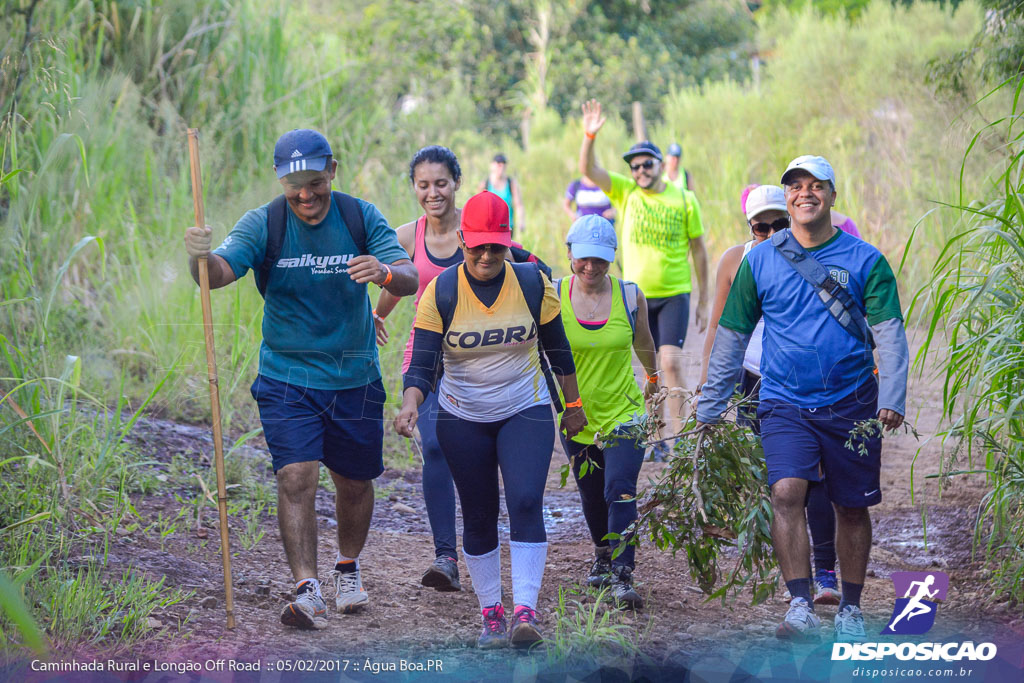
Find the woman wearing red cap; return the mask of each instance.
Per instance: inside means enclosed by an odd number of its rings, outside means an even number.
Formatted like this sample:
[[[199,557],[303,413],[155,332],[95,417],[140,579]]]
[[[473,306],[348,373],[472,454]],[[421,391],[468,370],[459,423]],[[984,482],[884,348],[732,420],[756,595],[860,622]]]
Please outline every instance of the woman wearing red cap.
[[[417,151],[409,164],[409,177],[418,201],[424,212],[419,218],[396,228],[398,240],[410,255],[419,275],[419,285],[415,300],[416,306],[428,284],[447,267],[461,263],[463,259],[458,233],[462,211],[456,204],[456,193],[462,183],[462,171],[456,155],[445,146],[429,145]],[[437,394],[433,391],[425,397],[417,424],[423,461],[422,489],[435,549],[435,559],[421,576],[421,583],[438,591],[460,591],[461,587],[456,548],[456,505],[454,482],[436,436]],[[382,290],[374,314],[378,345],[384,345],[389,337],[384,321],[401,298]],[[510,253],[515,262],[536,262],[549,274],[545,265],[514,241]],[[402,373],[407,373],[412,358],[413,330],[410,331],[404,353]]]
[[[471,198],[462,210],[459,235],[465,263],[447,269],[426,287],[417,310],[412,358],[405,380],[402,408],[394,423],[398,433],[411,438],[425,396],[436,390],[438,401],[436,436],[454,479],[463,512],[463,551],[483,615],[484,628],[477,644],[483,649],[508,645],[526,647],[542,640],[535,610],[546,561],[547,544],[542,514],[543,495],[555,436],[549,389],[538,342],[559,381],[567,406],[560,425],[570,438],[586,425],[571,353],[560,318],[560,303],[551,284],[530,264],[511,264],[505,261],[511,241],[507,204],[495,194],[486,191]],[[504,617],[498,541],[499,469],[502,478],[509,517],[514,612],[510,632]],[[442,354],[445,371],[434,389]]]

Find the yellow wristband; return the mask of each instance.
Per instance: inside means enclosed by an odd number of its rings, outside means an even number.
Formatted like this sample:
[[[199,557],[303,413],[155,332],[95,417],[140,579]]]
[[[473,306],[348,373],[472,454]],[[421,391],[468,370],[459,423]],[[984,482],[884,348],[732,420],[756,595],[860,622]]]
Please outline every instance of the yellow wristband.
[[[565,404],[565,408],[582,408],[582,398],[578,398],[573,402],[568,402]]]

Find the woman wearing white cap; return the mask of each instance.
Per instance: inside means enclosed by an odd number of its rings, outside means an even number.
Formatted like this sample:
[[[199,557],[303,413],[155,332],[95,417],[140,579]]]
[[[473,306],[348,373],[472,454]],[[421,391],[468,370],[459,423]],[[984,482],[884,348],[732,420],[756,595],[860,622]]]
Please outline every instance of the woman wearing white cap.
[[[741,203],[753,237],[744,244],[731,247],[722,255],[716,277],[715,301],[703,351],[702,369],[699,388],[707,381],[708,365],[720,318],[733,281],[743,259],[749,251],[778,231],[789,227],[789,216],[787,211],[785,194],[781,187],[773,185],[762,185],[743,191]],[[838,604],[840,598],[835,571],[836,558],[835,545],[835,519],[833,509],[824,486],[820,485],[809,486],[806,505],[812,540],[812,550],[815,568],[813,600],[815,604]],[[760,368],[764,322],[762,318],[753,332],[744,357],[742,394],[750,400],[739,409],[737,421],[759,433],[759,424],[756,417],[756,407],[761,376]]]
[[[588,424],[577,436],[561,438],[580,492],[584,515],[595,546],[596,559],[587,580],[591,586],[610,585],[615,601],[633,610],[643,606],[642,597],[633,589],[634,547],[628,544],[613,558],[618,539],[606,540],[608,533],[621,534],[637,517],[635,494],[645,446],[626,435],[642,405],[657,389],[655,345],[648,321],[646,300],[634,283],[625,283],[608,274],[609,264],[614,260],[617,241],[612,223],[597,214],[577,218],[567,235],[568,255],[573,275],[558,281],[562,321],[574,358],[580,395],[588,411]],[[643,366],[647,377],[642,394],[631,367],[633,350]]]

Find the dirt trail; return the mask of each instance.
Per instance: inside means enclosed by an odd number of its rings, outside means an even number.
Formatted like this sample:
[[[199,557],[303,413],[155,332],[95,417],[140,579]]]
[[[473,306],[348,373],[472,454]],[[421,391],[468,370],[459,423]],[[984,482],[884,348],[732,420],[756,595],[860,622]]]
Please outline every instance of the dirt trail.
[[[127,564],[197,593],[190,601],[155,615],[166,625],[188,620],[189,638],[160,636],[134,655],[164,660],[221,657],[248,660],[298,657],[394,659],[397,652],[412,661],[444,656],[450,668],[480,666],[482,671],[507,660],[508,653],[486,653],[472,649],[480,624],[474,593],[441,593],[419,586],[418,578],[433,556],[418,470],[388,470],[378,481],[373,525],[361,562],[371,605],[359,615],[330,614],[330,627],[321,632],[297,632],[279,625],[278,614],[293,591],[274,518],[264,515],[261,524],[266,536],[251,550],[242,550],[237,540],[245,522],[232,519],[237,630],[225,633],[220,561],[215,514],[207,516],[205,539],[198,538],[194,529],[171,535],[161,551],[159,539],[139,533],[116,538],[110,549],[111,573],[118,574]],[[883,503],[872,510],[875,538],[864,602],[868,629],[878,633],[889,616],[894,598],[890,574],[894,570],[940,568],[951,575],[951,591],[943,610],[946,625],[970,633],[992,620],[1008,623],[1015,618],[981,588],[977,564],[970,559],[974,509],[984,491],[979,478],[958,478],[938,497],[938,481],[923,476],[937,470],[942,451],[937,440],[918,442],[910,434],[886,437],[883,459]],[[660,667],[691,661],[694,656],[736,641],[774,643],[773,630],[786,609],[778,598],[753,608],[742,599],[730,607],[707,602],[688,576],[684,558],[661,553],[647,543],[638,550],[636,579],[647,608],[636,615],[621,614],[615,618],[641,634],[641,649]],[[559,469],[565,460],[559,449],[553,458],[544,502],[550,547],[539,612],[551,622],[559,587],[571,586],[587,572],[592,552],[573,483],[559,489]],[[195,459],[210,450],[210,437],[204,429],[157,420],[140,420],[133,438],[154,459],[166,464],[176,453]],[[928,381],[911,381],[910,416],[921,435],[932,435],[937,428],[938,393]],[[320,529],[320,572],[326,578],[333,562],[333,493],[320,489],[316,505]],[[134,501],[144,523],[180,508],[171,490]],[[655,479],[664,465],[645,462],[640,482]],[[246,457],[270,460],[255,441],[242,449]],[[506,526],[503,547],[506,592],[510,590]],[[922,515],[928,519],[928,545],[923,544]],[[692,383],[698,370],[695,357],[689,360]],[[462,564],[464,586],[472,585]],[[691,343],[695,349],[701,338],[694,333]],[[911,471],[916,479],[911,499]],[[822,614],[830,624],[830,607]]]

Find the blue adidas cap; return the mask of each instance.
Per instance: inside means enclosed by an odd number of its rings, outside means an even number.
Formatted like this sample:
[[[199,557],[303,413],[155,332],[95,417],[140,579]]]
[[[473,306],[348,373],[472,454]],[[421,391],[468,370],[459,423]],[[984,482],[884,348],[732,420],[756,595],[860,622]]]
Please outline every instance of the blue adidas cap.
[[[334,155],[326,138],[319,132],[309,129],[296,129],[283,134],[277,141],[274,151],[274,165],[276,169],[278,178],[299,171],[321,171],[325,169],[328,159]]]
[[[573,258],[578,259],[593,257],[610,262],[614,261],[617,244],[617,240],[614,228],[608,220],[598,214],[592,214],[578,217],[571,226],[565,241],[570,249]]]

